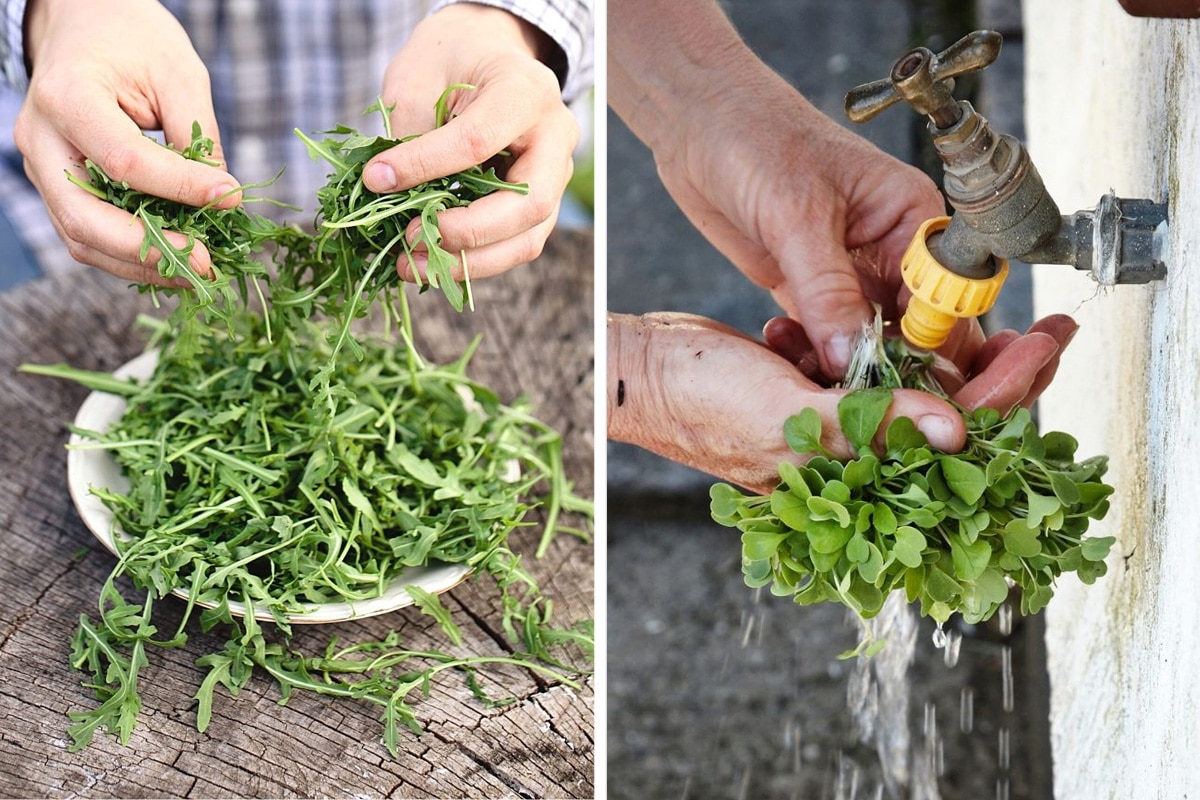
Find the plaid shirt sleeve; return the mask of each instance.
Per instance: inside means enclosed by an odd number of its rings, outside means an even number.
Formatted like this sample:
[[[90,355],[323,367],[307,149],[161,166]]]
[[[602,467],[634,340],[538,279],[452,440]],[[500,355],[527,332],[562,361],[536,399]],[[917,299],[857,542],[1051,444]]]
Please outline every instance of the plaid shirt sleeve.
[[[503,9],[525,20],[547,34],[561,48],[563,59],[558,63],[549,64],[558,75],[565,102],[570,102],[592,85],[594,64],[593,37],[593,0],[438,0],[430,13],[456,2],[472,2]]]
[[[28,75],[26,70],[23,37],[23,28],[26,0],[0,0],[0,12],[3,18],[0,22],[3,26],[0,36],[0,70],[3,74],[3,81],[16,90],[23,92],[28,88]]]

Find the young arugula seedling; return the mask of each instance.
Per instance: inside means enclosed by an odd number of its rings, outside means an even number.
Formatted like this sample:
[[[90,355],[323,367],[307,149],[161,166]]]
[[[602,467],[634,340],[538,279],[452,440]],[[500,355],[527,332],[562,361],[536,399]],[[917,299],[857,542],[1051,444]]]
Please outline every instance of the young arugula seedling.
[[[783,434],[793,451],[814,456],[804,465],[780,464],[780,486],[767,496],[746,495],[728,484],[717,483],[710,490],[712,516],[719,523],[742,531],[744,581],[751,587],[769,586],[773,594],[793,597],[797,603],[841,602],[866,619],[879,613],[889,592],[904,591],[909,602],[919,602],[921,613],[941,623],[957,612],[970,624],[989,619],[1008,598],[1010,581],[1022,588],[1021,613],[1034,614],[1051,600],[1055,578],[1071,571],[1087,584],[1104,575],[1113,537],[1084,537],[1091,520],[1105,517],[1113,488],[1102,481],[1107,462],[1103,456],[1075,462],[1076,440],[1062,432],[1039,435],[1028,410],[1020,407],[1005,417],[990,408],[963,413],[968,436],[963,452],[954,455],[935,452],[909,418],[896,418],[884,431],[886,453],[877,456],[873,445],[891,402],[891,389],[904,387],[940,390],[930,370],[931,358],[908,350],[901,341],[878,339],[863,349],[872,365],[853,364],[850,370],[883,387],[851,390],[837,405],[841,430],[859,456],[846,462],[831,459],[821,446],[822,422],[815,409],[806,409],[786,422]]]

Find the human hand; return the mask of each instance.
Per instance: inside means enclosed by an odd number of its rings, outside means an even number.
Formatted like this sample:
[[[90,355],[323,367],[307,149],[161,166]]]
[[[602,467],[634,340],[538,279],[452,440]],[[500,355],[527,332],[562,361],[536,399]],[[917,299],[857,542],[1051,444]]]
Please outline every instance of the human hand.
[[[1078,325],[1068,315],[1056,314],[1036,321],[1024,335],[1010,329],[1001,331],[987,338],[978,349],[961,347],[952,342],[944,353],[939,353],[935,370],[943,387],[959,405],[969,410],[987,406],[1007,415],[1016,406],[1030,407],[1048,386],[1056,373],[1061,355],[1078,330]],[[766,346],[793,364],[811,380],[821,381],[816,354],[803,329],[796,321],[786,317],[776,317],[765,323],[763,334]]]
[[[785,460],[797,463],[804,459],[790,450],[783,436],[784,421],[807,406],[818,410],[824,422],[824,445],[835,457],[852,458],[855,452],[840,433],[836,407],[845,390],[824,388],[812,378],[818,371],[816,355],[798,323],[784,318],[767,324],[767,346],[712,320],[681,314],[653,314],[640,317],[610,314],[608,324],[608,437],[631,443],[755,491],[767,493],[778,483],[778,464]],[[1031,403],[1054,375],[1059,356],[1076,329],[1069,317],[1057,316],[1041,321],[1024,337],[1009,331],[995,336],[975,355],[963,382],[954,392],[955,401],[970,408],[984,405],[1006,411],[1014,405]],[[936,396],[918,390],[897,390],[884,425],[897,416],[911,417],[933,447],[950,453],[962,449],[966,433],[960,412]]]
[[[492,159],[504,149],[509,153],[506,170],[499,170],[507,181],[529,183],[528,195],[499,191],[466,207],[447,210],[439,215],[439,228],[446,251],[464,254],[471,278],[489,277],[538,257],[555,224],[562,196],[572,172],[572,154],[580,136],[578,124],[562,101],[556,77],[537,58],[553,45],[541,32],[507,11],[470,3],[449,5],[422,21],[385,71],[383,101],[396,105],[391,115],[394,136],[424,134],[374,157],[363,172],[366,188],[379,193],[402,190]],[[455,92],[450,101],[451,120],[435,130],[434,104],[445,87],[458,83],[474,85],[476,90]],[[414,278],[407,256],[397,264],[403,280]],[[412,258],[423,275],[428,256],[418,250]],[[420,223],[417,219],[409,229],[410,242],[417,239]],[[453,270],[455,279],[463,279],[460,265]]]
[[[32,69],[29,89],[14,128],[15,143],[24,157],[26,173],[45,201],[52,222],[74,259],[132,281],[185,286],[183,280],[165,281],[154,268],[161,256],[154,248],[142,259],[143,228],[133,217],[67,181],[64,169],[86,180],[82,162],[89,157],[116,181],[125,181],[135,190],[199,207],[234,191],[217,205],[223,208],[238,205],[237,182],[223,169],[183,159],[144,136],[141,131],[162,129],[168,142],[182,148],[190,142],[193,121],[216,142],[214,158],[222,158],[207,72],[177,20],[157,2],[134,0],[124,4],[118,14],[103,4],[57,0],[31,0],[27,7],[25,46]],[[191,251],[191,266],[201,275],[210,275],[211,258],[199,241]],[[186,236],[168,233],[173,244],[186,246]]]
[[[851,344],[862,324],[874,318],[873,303],[883,306],[885,319],[896,319],[900,259],[919,223],[944,213],[944,204],[933,182],[919,171],[891,157],[828,119],[749,51],[715,3],[683,3],[678,0],[615,0],[618,7],[610,44],[610,98],[615,109],[652,151],[664,186],[691,222],[754,283],[771,291],[779,305],[803,326],[827,377],[840,378],[849,361]],[[974,321],[961,324],[959,347],[979,348],[984,336]]]
[[[678,148],[668,146],[656,153],[660,176],[683,211],[752,282],[770,290],[777,303],[804,328],[816,348],[825,376],[840,378],[849,362],[851,345],[861,325],[873,317],[872,302],[883,306],[885,319],[896,319],[900,260],[915,230],[924,220],[944,213],[944,204],[933,182],[918,170],[896,160],[821,116],[801,113],[799,96],[772,75],[759,75],[756,85],[720,94],[720,105],[684,127],[686,133]],[[977,324],[961,324],[960,347],[980,346],[983,338]]]

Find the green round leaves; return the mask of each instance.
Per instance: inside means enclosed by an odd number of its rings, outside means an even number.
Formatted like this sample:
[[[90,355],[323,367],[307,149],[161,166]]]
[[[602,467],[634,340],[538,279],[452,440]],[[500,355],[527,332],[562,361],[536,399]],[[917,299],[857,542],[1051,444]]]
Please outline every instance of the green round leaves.
[[[769,586],[774,594],[794,597],[797,603],[841,602],[866,618],[878,613],[889,592],[903,590],[924,614],[942,622],[957,611],[969,622],[987,620],[1006,601],[1011,583],[1022,587],[1021,612],[1035,613],[1053,597],[1053,581],[1063,572],[1074,572],[1087,584],[1104,574],[1113,537],[1083,538],[1090,521],[1105,516],[1112,487],[1101,482],[1107,465],[1104,456],[1075,462],[1076,440],[1060,431],[1040,436],[1027,409],[1018,409],[1005,418],[991,408],[963,414],[968,433],[965,451],[952,455],[933,451],[910,419],[897,418],[878,436],[892,397],[889,389],[852,390],[839,404],[839,423],[859,457],[844,463],[831,459],[821,444],[822,426],[818,412],[809,408],[786,421],[785,438],[796,453],[815,454],[804,466],[780,464],[780,485],[769,496],[746,495],[724,483],[711,487],[711,513],[719,523],[742,531],[744,577],[750,587]],[[875,442],[881,442],[884,456],[876,455]]]

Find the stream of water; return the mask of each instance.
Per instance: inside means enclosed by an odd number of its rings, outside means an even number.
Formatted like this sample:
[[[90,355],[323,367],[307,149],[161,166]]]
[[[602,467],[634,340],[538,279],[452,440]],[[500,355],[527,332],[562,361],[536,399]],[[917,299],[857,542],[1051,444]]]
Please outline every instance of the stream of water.
[[[910,672],[917,652],[919,623],[915,609],[898,593],[891,595],[877,617],[864,621],[854,618],[869,641],[886,640],[885,648],[872,658],[860,658],[854,663],[847,690],[847,704],[857,741],[872,750],[876,760],[868,768],[844,751],[839,757],[833,800],[942,800],[939,784],[946,775],[946,736],[969,737],[976,733],[976,687],[964,685],[958,695],[957,720],[951,715],[948,729],[939,717],[938,697],[923,700],[920,733],[917,737],[910,716],[912,677]],[[996,800],[1009,800],[1011,788],[1012,734],[1009,722],[1015,709],[1012,647],[1005,643],[1000,649],[1000,688],[1001,706],[996,733]],[[953,669],[959,662],[963,639],[962,631],[937,625],[932,634],[932,645],[942,653],[943,666]],[[1012,633],[1012,607],[1002,606],[998,618],[1000,634],[1006,638]],[[870,776],[877,776],[872,786]]]

